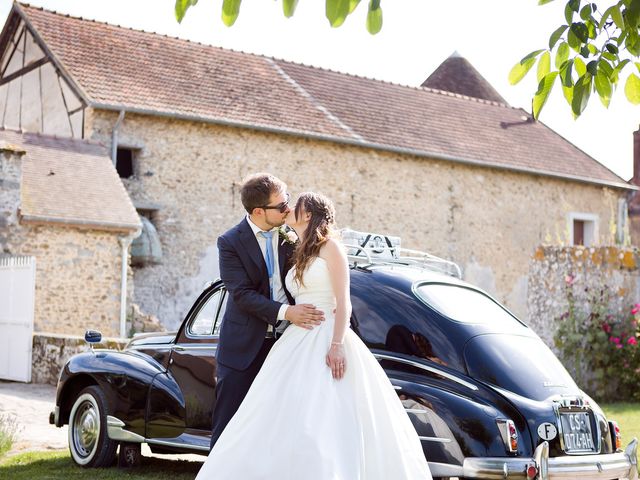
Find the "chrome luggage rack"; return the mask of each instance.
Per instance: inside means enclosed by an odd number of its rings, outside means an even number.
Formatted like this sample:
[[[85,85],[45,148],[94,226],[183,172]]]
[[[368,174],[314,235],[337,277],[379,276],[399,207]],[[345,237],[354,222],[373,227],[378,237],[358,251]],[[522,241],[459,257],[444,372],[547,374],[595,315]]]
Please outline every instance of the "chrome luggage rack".
[[[377,245],[376,247],[365,247],[358,245],[343,243],[348,251],[352,249],[357,253],[348,253],[347,257],[352,266],[364,268],[375,265],[403,265],[416,267],[441,273],[462,279],[462,271],[459,265],[452,261],[441,258],[426,252],[398,247]],[[382,257],[381,254],[387,254]]]

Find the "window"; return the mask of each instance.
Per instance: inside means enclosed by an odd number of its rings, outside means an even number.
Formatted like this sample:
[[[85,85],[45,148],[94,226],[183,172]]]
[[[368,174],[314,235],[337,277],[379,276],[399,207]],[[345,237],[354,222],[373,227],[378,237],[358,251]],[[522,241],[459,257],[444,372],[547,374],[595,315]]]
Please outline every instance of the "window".
[[[195,336],[205,336],[218,335],[220,322],[217,321],[219,311],[223,314],[226,303],[226,297],[224,288],[220,288],[210,295],[200,306],[197,313],[189,325],[188,330],[188,334]],[[219,308],[222,304],[224,308]]]
[[[598,219],[597,215],[585,213],[570,213],[568,218],[569,234],[569,239],[572,245],[592,246],[597,242],[598,234]]]
[[[116,169],[118,173],[121,178],[131,178],[134,174],[134,163],[136,150],[131,148],[120,148],[120,146],[117,150],[116,165]]]
[[[510,326],[520,322],[500,305],[487,296],[475,290],[466,287],[449,284],[428,283],[420,285],[414,289],[416,295],[433,309],[452,320],[464,323],[477,323]]]

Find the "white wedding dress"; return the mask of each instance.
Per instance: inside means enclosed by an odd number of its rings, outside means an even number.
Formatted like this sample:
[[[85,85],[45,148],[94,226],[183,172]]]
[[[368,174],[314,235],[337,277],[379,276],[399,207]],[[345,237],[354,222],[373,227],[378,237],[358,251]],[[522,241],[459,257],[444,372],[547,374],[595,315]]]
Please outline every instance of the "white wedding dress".
[[[333,335],[335,300],[326,263],[322,258],[315,258],[307,269],[302,288],[293,279],[291,270],[287,276],[286,285],[298,304],[309,303],[324,311],[325,321],[318,327],[308,330],[292,325],[288,327],[274,345],[239,409],[225,429],[199,472],[196,480],[423,480],[432,479],[418,436],[387,376],[368,349],[352,330],[347,330],[344,342],[346,366],[344,379],[334,380],[325,360]]]

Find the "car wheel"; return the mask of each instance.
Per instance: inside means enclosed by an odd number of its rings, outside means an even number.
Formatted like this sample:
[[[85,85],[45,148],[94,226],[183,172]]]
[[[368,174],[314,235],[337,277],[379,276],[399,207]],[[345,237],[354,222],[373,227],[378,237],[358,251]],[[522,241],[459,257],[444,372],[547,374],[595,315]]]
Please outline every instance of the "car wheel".
[[[107,401],[101,389],[96,386],[91,386],[82,390],[75,400],[71,410],[69,419],[68,438],[70,452],[74,462],[83,467],[90,468],[110,466],[114,460],[118,443],[108,438],[107,431]]]

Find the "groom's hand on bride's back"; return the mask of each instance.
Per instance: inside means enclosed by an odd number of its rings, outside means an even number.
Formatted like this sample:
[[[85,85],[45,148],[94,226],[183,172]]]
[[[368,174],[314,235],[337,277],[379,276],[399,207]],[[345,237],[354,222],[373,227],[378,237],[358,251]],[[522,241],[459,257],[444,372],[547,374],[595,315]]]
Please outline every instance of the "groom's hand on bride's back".
[[[285,315],[285,319],[297,326],[310,330],[319,325],[324,321],[324,313],[320,310],[316,309],[314,305],[308,304],[301,304],[295,305],[288,306]]]

